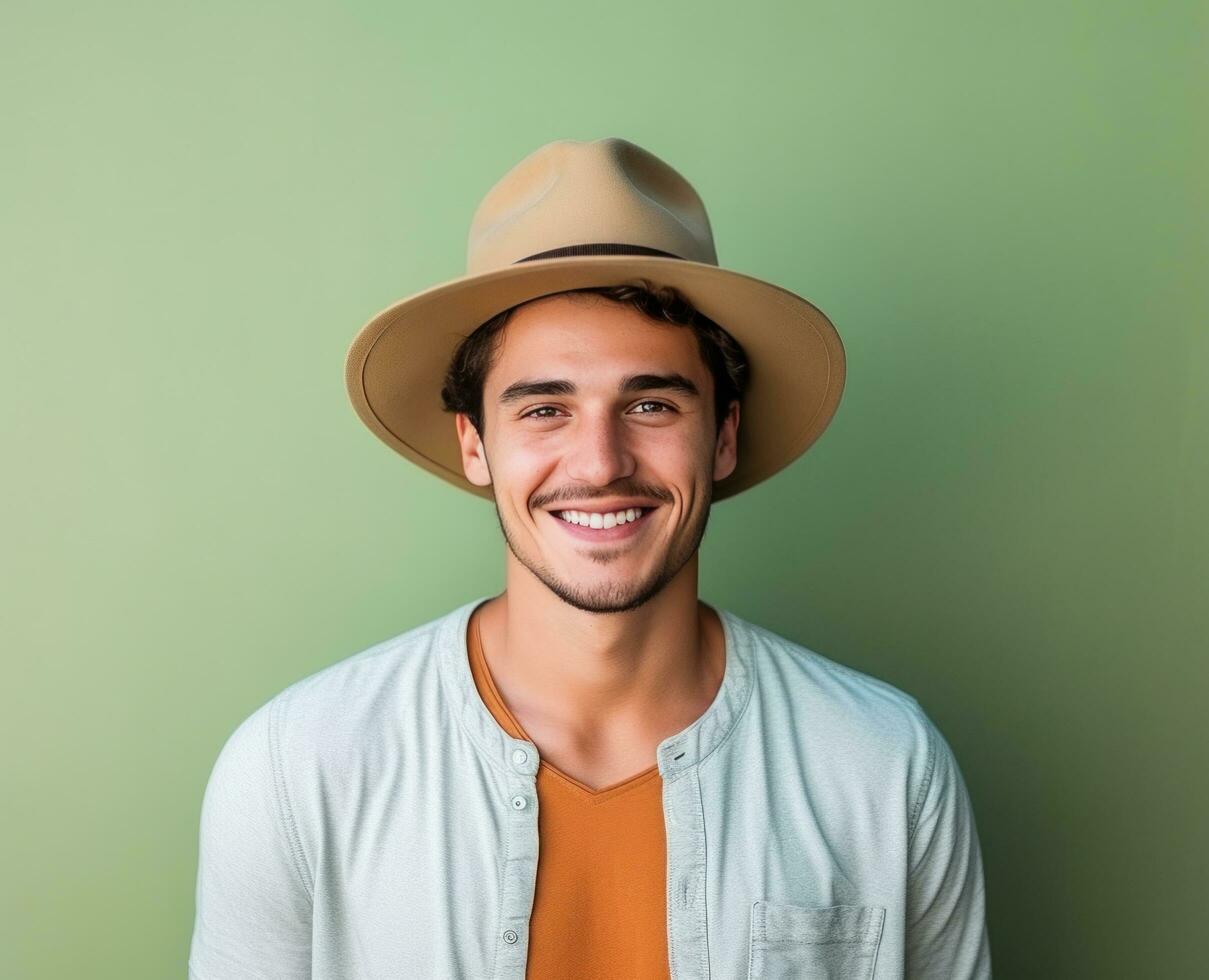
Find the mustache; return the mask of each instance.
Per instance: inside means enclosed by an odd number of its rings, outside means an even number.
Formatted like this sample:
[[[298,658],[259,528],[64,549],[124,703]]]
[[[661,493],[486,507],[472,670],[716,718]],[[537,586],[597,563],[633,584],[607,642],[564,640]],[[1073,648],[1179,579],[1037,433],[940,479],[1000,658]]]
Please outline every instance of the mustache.
[[[603,499],[611,497],[635,497],[648,498],[666,503],[672,501],[672,495],[662,488],[642,485],[623,486],[604,489],[570,488],[535,499],[533,505],[540,508],[546,508],[559,502]]]

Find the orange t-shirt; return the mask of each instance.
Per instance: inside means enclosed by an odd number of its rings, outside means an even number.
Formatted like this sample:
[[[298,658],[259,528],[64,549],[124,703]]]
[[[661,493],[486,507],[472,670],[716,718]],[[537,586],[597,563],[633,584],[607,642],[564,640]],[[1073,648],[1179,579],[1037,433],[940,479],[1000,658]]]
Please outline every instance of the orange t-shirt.
[[[526,980],[605,980],[669,977],[666,904],[666,849],[661,777],[657,764],[621,782],[595,791],[542,760],[537,773],[539,856],[533,909],[530,921]],[[471,671],[479,694],[501,727],[513,737],[532,741],[504,703],[492,679],[482,651],[478,619],[474,616],[468,644]]]

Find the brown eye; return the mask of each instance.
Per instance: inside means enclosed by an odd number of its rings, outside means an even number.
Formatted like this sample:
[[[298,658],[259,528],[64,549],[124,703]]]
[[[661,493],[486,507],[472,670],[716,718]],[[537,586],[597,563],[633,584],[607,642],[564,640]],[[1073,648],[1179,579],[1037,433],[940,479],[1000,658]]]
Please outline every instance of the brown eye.
[[[523,413],[520,417],[522,418],[526,418],[531,416],[541,418],[548,418],[551,416],[538,416],[536,413],[547,410],[556,411],[555,406],[538,406]]]
[[[668,412],[674,412],[675,410],[672,406],[656,401],[649,400],[638,403],[638,406],[653,405]],[[664,414],[664,411],[658,412],[641,412],[638,414]]]

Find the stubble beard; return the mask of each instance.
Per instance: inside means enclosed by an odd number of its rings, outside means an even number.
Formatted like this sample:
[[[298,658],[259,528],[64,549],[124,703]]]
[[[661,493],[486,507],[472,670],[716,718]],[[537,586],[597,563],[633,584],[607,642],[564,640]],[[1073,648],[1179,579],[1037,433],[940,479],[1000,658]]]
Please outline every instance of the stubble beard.
[[[493,497],[497,519],[508,548],[518,561],[562,601],[581,611],[603,614],[624,612],[640,607],[661,592],[697,551],[706,531],[712,504],[712,484],[710,484],[710,498],[682,548],[669,550],[656,570],[643,581],[610,582],[593,586],[585,586],[559,577],[543,563],[527,555],[518,546],[501,514],[497,500]],[[621,549],[611,549],[605,544],[581,553],[597,564],[608,565],[622,553]]]

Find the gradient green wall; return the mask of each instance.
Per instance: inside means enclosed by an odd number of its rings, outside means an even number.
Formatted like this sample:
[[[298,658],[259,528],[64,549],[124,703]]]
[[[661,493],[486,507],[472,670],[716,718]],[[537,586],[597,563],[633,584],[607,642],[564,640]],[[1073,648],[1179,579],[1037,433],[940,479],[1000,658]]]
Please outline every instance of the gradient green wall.
[[[108,980],[182,976],[192,926],[197,824],[204,783],[223,740],[252,710],[293,681],[502,585],[502,543],[492,508],[396,458],[357,421],[343,391],[343,354],[360,324],[394,299],[462,273],[468,220],[483,193],[515,162],[549,139],[623,136],[661,155],[699,187],[711,214],[721,263],[805,294],[833,318],[847,346],[850,380],[835,422],[814,449],[775,479],[715,508],[702,552],[702,597],[914,693],[950,739],[970,786],[984,851],[996,977],[1135,978],[1203,976],[1208,845],[1206,632],[1209,628],[1207,236],[1206,6],[1194,3],[998,4],[804,3],[156,4],[7,3],[0,28],[4,154],[0,154],[3,480],[3,774],[0,976]]]

